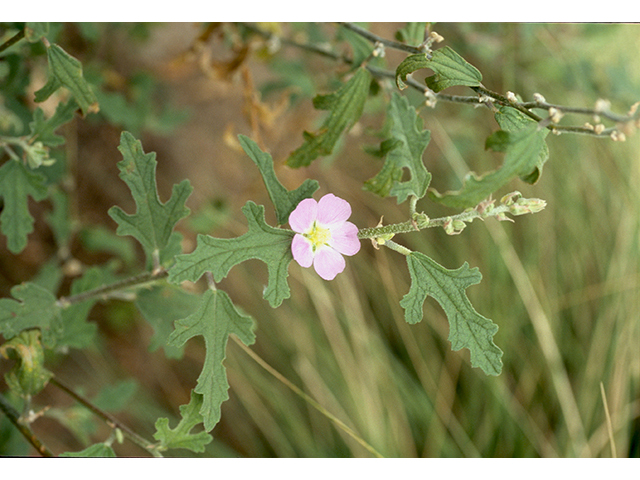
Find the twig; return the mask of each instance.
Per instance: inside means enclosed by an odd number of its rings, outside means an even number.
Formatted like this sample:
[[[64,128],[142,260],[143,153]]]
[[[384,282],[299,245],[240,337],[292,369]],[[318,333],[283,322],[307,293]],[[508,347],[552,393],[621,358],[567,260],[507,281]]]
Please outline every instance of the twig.
[[[66,297],[61,297],[57,302],[59,306],[64,307],[90,299],[98,297],[104,299],[114,296],[123,290],[134,287],[140,287],[146,284],[154,282],[164,278],[169,275],[166,270],[160,268],[150,272],[145,272],[136,276],[128,278],[112,284],[103,286],[74,295]]]
[[[379,43],[387,47],[392,48],[414,54],[425,53],[425,50],[416,47],[392,40],[387,39],[374,34],[350,22],[336,22],[340,25],[351,30],[375,44]]]
[[[1,52],[7,49],[16,43],[20,40],[25,37],[25,29],[23,29],[3,43],[0,47],[0,52]]]
[[[6,399],[1,393],[0,395],[0,408],[10,421],[20,432],[25,438],[36,450],[42,457],[54,457],[55,455],[38,439],[30,428],[20,419],[20,415],[10,403]]]
[[[102,410],[85,398],[74,391],[55,377],[50,379],[49,383],[62,390],[103,420],[111,429],[118,429],[128,438],[134,443],[148,452],[157,457],[163,456],[158,452],[153,443],[148,441],[139,435],[108,413]]]

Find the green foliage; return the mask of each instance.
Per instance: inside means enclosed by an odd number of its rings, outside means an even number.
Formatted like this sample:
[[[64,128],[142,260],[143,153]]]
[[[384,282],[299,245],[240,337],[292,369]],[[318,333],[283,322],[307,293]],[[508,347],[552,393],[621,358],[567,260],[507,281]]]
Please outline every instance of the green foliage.
[[[180,406],[181,419],[177,426],[173,429],[169,427],[169,420],[166,418],[159,418],[155,423],[156,432],[153,437],[161,443],[157,448],[159,452],[174,448],[188,449],[194,452],[203,452],[206,445],[212,441],[212,437],[206,432],[191,433],[191,430],[197,425],[203,422],[203,417],[200,412],[203,402],[203,396],[192,391],[189,404]]]
[[[505,185],[514,178],[520,176],[531,177],[533,172],[539,171],[546,147],[545,139],[549,131],[545,129],[541,130],[534,124],[513,133],[509,132],[506,138],[507,147],[503,165],[497,170],[487,173],[482,176],[470,175],[465,181],[462,190],[441,194],[434,190],[429,191],[430,199],[454,208],[466,208],[474,206]]]
[[[252,318],[240,312],[233,304],[226,292],[219,290],[209,290],[202,295],[200,304],[196,312],[184,319],[175,322],[175,331],[170,335],[169,344],[179,347],[194,336],[204,336],[206,351],[203,369],[199,377],[195,391],[203,396],[201,406],[198,410],[204,419],[205,430],[209,431],[213,429],[220,419],[220,412],[221,404],[229,398],[227,392],[229,388],[223,363],[226,355],[226,347],[230,333],[234,334],[246,345],[254,344],[253,322]]]
[[[59,455],[62,457],[67,457],[72,458],[76,457],[87,458],[115,458],[116,455],[112,447],[104,443],[97,443],[81,451],[75,452],[65,452]]]
[[[263,206],[250,201],[241,209],[248,221],[248,232],[239,237],[231,239],[222,239],[200,234],[197,238],[197,247],[191,254],[177,255],[175,264],[169,271],[169,281],[175,283],[186,281],[196,282],[205,272],[211,272],[216,282],[225,278],[232,267],[242,262],[252,259],[259,259],[268,265],[268,284],[264,291],[264,297],[274,308],[280,305],[282,301],[290,296],[290,290],[287,282],[288,266],[293,258],[291,251],[291,242],[294,235],[293,231],[271,227],[265,222]]]
[[[187,216],[190,211],[185,205],[186,201],[193,189],[187,179],[173,186],[171,199],[164,204],[160,202],[158,195],[155,175],[157,162],[154,153],[145,154],[139,141],[127,132],[122,132],[119,149],[124,159],[117,164],[121,172],[120,176],[130,188],[137,207],[136,213],[131,215],[127,214],[119,207],[115,206],[110,209],[108,213],[119,225],[116,234],[121,235],[131,235],[142,244],[148,260],[160,258],[164,249],[173,247],[170,240],[175,224],[181,219]]]
[[[30,135],[32,141],[40,141],[45,145],[51,147],[59,146],[64,143],[64,137],[54,134],[58,128],[72,120],[75,111],[78,107],[77,103],[72,99],[64,103],[58,104],[54,115],[48,119],[44,119],[44,112],[39,107],[34,111],[33,120],[29,125],[31,130]]]
[[[326,95],[319,95],[314,98],[313,103],[315,108],[321,110],[329,110],[330,112],[319,131],[315,134],[304,132],[305,142],[289,156],[286,164],[294,168],[308,165],[319,156],[325,156],[331,154],[341,135],[350,129],[361,116],[368,93],[371,80],[371,76],[365,68],[359,68],[353,75],[337,92]]]
[[[414,107],[410,105],[407,99],[394,92],[391,99],[387,113],[387,120],[390,125],[390,137],[384,141],[380,149],[386,153],[386,159],[382,169],[375,177],[365,182],[365,189],[384,197],[390,195],[396,196],[398,203],[403,203],[410,195],[421,199],[425,195],[431,179],[431,175],[427,170],[422,160],[422,156],[430,140],[430,132],[422,129],[422,119],[418,116]],[[411,178],[405,182],[401,181],[404,167],[411,171]]]
[[[0,346],[0,356],[7,358],[11,358],[16,360],[14,367],[5,374],[5,379],[10,389],[17,394],[26,398],[33,396],[40,392],[46,385],[53,374],[44,368],[44,351],[40,339],[40,332],[36,330],[30,330],[22,332],[17,336]]]
[[[38,328],[42,331],[44,345],[51,345],[55,337],[59,326],[57,322],[61,309],[56,301],[56,297],[44,288],[32,283],[25,283],[12,287],[11,294],[16,299],[0,298],[0,332],[5,338],[10,339],[27,329]]]
[[[258,166],[268,192],[276,211],[277,223],[282,226],[287,223],[290,214],[303,199],[310,198],[319,187],[318,181],[306,179],[301,186],[292,191],[288,191],[280,182],[276,176],[271,155],[262,151],[254,141],[243,135],[239,135],[239,141],[242,147],[247,154],[254,162]]]
[[[62,86],[66,87],[72,94],[75,100],[81,109],[84,115],[99,111],[99,107],[97,99],[91,88],[83,76],[81,63],[56,44],[53,44],[47,47],[47,55],[49,67],[48,81],[41,89],[35,92],[35,102],[42,102],[46,100],[57,90]]]
[[[29,171],[23,164],[17,161],[10,160],[0,167],[0,194],[4,200],[4,204],[0,218],[0,227],[3,234],[7,236],[8,249],[13,253],[19,253],[26,247],[28,234],[32,232],[34,220],[28,210],[28,195],[38,202],[47,198],[47,189],[44,183],[44,178],[41,174]]]
[[[420,69],[427,68],[433,70],[435,74],[425,79],[427,86],[436,93],[453,86],[479,86],[482,79],[481,73],[473,66],[466,61],[450,47],[443,47],[429,54],[420,54],[412,55],[408,57],[400,63],[396,70],[396,84],[400,90],[407,88],[406,79],[408,75]]]
[[[499,375],[502,369],[502,351],[493,343],[493,337],[499,328],[492,321],[478,314],[471,304],[465,292],[467,287],[480,283],[482,277],[477,268],[470,269],[466,262],[457,270],[448,270],[420,252],[413,252],[406,257],[411,279],[411,287],[400,303],[405,310],[405,318],[408,323],[413,324],[421,321],[423,304],[428,295],[435,298],[445,311],[450,325],[449,340],[454,351],[467,347],[471,354],[471,362],[474,367],[480,367],[487,375]]]

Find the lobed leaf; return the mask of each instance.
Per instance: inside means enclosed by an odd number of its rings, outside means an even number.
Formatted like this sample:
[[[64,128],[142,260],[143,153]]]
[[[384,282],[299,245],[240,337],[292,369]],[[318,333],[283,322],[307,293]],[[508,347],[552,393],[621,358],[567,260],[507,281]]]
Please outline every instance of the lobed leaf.
[[[70,457],[93,458],[115,458],[116,455],[113,449],[108,445],[104,443],[99,443],[92,445],[81,451],[75,452],[65,452],[59,455],[61,457]]]
[[[0,333],[7,339],[11,339],[25,329],[39,328],[42,332],[43,343],[47,344],[53,335],[52,328],[60,328],[56,321],[59,317],[61,308],[57,303],[54,295],[44,288],[32,283],[28,282],[13,287],[10,292],[15,299],[5,298],[0,299]]]
[[[457,53],[454,50],[447,46],[434,51],[430,54],[421,54],[411,55],[404,59],[398,66],[396,70],[396,85],[401,90],[407,88],[406,79],[408,75],[420,69],[428,68],[434,71],[435,75],[426,78],[425,81],[428,87],[436,93],[453,86],[480,86],[482,79],[482,75],[475,67],[467,62]]]
[[[5,200],[0,217],[0,228],[7,237],[7,247],[13,253],[18,254],[26,247],[28,234],[32,232],[34,220],[28,210],[28,195],[38,202],[47,198],[47,188],[44,183],[45,179],[43,175],[28,170],[23,163],[11,160],[0,167],[0,195]]]
[[[117,164],[121,172],[120,177],[129,187],[137,207],[136,214],[127,214],[118,206],[111,207],[108,212],[112,219],[118,223],[118,227],[116,231],[117,235],[131,235],[141,243],[148,259],[156,255],[160,257],[163,250],[172,246],[170,240],[176,223],[191,212],[184,204],[193,190],[188,180],[184,180],[180,183],[173,186],[172,196],[165,204],[161,203],[157,194],[155,153],[145,154],[140,141],[135,139],[129,132],[122,132],[119,149],[123,156],[123,160]]]
[[[221,404],[228,399],[228,391],[229,387],[223,362],[226,355],[226,347],[229,335],[234,333],[246,346],[254,343],[255,337],[252,318],[239,312],[233,304],[226,292],[219,290],[208,290],[202,295],[200,305],[194,313],[186,318],[175,322],[175,331],[170,335],[169,344],[179,347],[192,337],[197,336],[204,337],[206,351],[203,369],[199,377],[194,391],[202,395],[202,403],[199,411],[202,416],[206,432],[213,429],[220,419]]]
[[[430,140],[430,131],[422,129],[422,121],[414,107],[410,105],[406,98],[394,92],[387,111],[387,120],[390,124],[390,138],[384,141],[381,146],[381,151],[386,152],[386,159],[382,169],[377,175],[365,183],[365,189],[384,197],[388,195],[396,195],[398,203],[404,202],[409,196],[424,197],[431,180],[431,175],[427,170],[422,160],[422,156]],[[411,178],[405,182],[401,181],[404,167],[411,171]]]
[[[482,277],[477,268],[470,269],[466,262],[457,270],[448,270],[420,252],[412,252],[407,258],[411,281],[411,288],[399,303],[405,310],[405,320],[411,324],[419,323],[423,316],[423,305],[428,295],[435,298],[444,310],[450,325],[449,340],[454,351],[466,348],[470,350],[472,366],[481,368],[487,375],[497,375],[502,371],[501,351],[492,340],[499,327],[490,320],[482,316],[474,309],[465,293],[466,288],[480,282]]]
[[[233,266],[250,259],[259,259],[268,265],[268,284],[264,292],[264,297],[274,308],[280,305],[282,301],[290,296],[290,290],[287,282],[288,266],[292,259],[291,244],[295,232],[272,227],[264,221],[264,207],[250,201],[241,209],[248,221],[248,232],[239,237],[231,239],[222,239],[200,234],[197,238],[197,247],[192,253],[177,255],[175,264],[169,271],[169,282],[176,283],[190,281],[195,282],[206,272],[211,272],[216,283],[225,277]]]
[[[169,427],[169,420],[166,418],[159,418],[155,424],[156,432],[153,437],[160,442],[157,450],[162,451],[173,448],[181,448],[190,450],[194,452],[204,452],[205,446],[212,441],[212,436],[205,432],[191,433],[191,430],[197,425],[203,422],[203,415],[199,412],[203,404],[203,396],[192,391],[189,404],[180,406],[181,419],[177,426],[173,429]]]
[[[315,134],[304,132],[305,142],[289,156],[286,162],[290,167],[296,168],[310,165],[317,157],[331,154],[342,133],[349,130],[361,116],[368,93],[371,80],[371,74],[364,68],[358,68],[354,75],[338,91],[328,95],[319,95],[314,98],[313,102],[316,109],[330,110],[330,114],[323,123],[319,131]]]
[[[287,223],[290,214],[302,200],[312,197],[313,193],[319,188],[318,182],[314,180],[306,179],[301,186],[292,191],[288,191],[280,182],[276,176],[272,156],[268,153],[262,151],[254,141],[243,135],[238,135],[239,141],[243,149],[258,167],[268,192],[276,211],[277,221],[279,225],[283,225]]]
[[[64,137],[55,134],[55,131],[64,124],[72,120],[75,111],[78,107],[77,103],[72,98],[68,102],[58,104],[55,113],[50,118],[45,120],[43,109],[37,108],[34,112],[34,116],[33,121],[29,124],[31,131],[30,133],[31,141],[40,141],[45,145],[51,147],[57,146],[64,143]]]
[[[67,53],[62,48],[55,44],[51,44],[47,49],[47,54],[49,70],[47,83],[39,90],[35,92],[35,102],[39,103],[45,101],[57,90],[62,86],[66,87],[72,94],[74,98],[80,107],[84,116],[88,113],[95,113],[99,111],[99,107],[96,96],[83,76],[82,67],[81,63],[75,58]]]
[[[541,156],[546,150],[545,136],[549,133],[546,129],[538,130],[536,123],[513,133],[509,132],[506,138],[507,145],[505,158],[502,167],[479,177],[473,174],[466,179],[461,190],[441,194],[434,190],[429,190],[429,197],[435,201],[454,208],[467,208],[472,207],[488,197],[515,177],[531,175],[540,163]],[[500,142],[504,145],[505,138],[493,140],[496,142]]]

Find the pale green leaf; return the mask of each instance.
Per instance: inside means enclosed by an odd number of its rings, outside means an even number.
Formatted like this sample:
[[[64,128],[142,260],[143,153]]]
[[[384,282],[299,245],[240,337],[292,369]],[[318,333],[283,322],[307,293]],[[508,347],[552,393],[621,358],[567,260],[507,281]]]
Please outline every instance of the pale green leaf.
[[[51,44],[47,49],[47,54],[49,70],[47,83],[39,90],[35,92],[35,101],[39,103],[44,101],[50,97],[56,90],[62,86],[66,87],[72,94],[75,100],[80,107],[84,115],[99,111],[97,99],[91,88],[84,78],[81,63],[56,44]]]
[[[45,179],[43,175],[29,171],[21,162],[10,160],[0,167],[0,195],[5,200],[0,217],[0,228],[7,237],[7,247],[13,253],[19,253],[26,247],[28,234],[32,232],[34,220],[28,209],[28,195],[38,202],[47,198],[47,189],[44,183]]]
[[[405,26],[401,29],[396,32],[395,36],[397,40],[411,46],[417,46],[423,43],[425,38],[426,22],[407,22]]]
[[[170,338],[169,343],[176,346],[180,346],[194,336],[203,336],[206,349],[203,369],[198,379],[195,392],[203,395],[202,404],[199,411],[203,418],[206,431],[211,431],[219,421],[221,415],[220,411],[222,403],[228,399],[228,391],[229,387],[223,362],[225,358],[228,339],[230,334],[234,334],[246,345],[254,344],[255,338],[252,318],[239,312],[225,292],[220,290],[209,290],[202,295],[200,305],[196,312],[184,319],[175,322],[175,329]]]
[[[475,206],[517,176],[525,176],[531,174],[534,169],[538,168],[541,156],[546,149],[545,138],[548,133],[546,129],[538,130],[537,125],[533,124],[514,133],[509,133],[507,139],[508,145],[503,165],[498,169],[479,177],[473,174],[466,179],[461,190],[441,194],[433,190],[429,190],[429,195],[432,200],[454,208],[467,208]]]
[[[33,120],[29,125],[31,130],[30,134],[31,138],[31,142],[38,141],[42,142],[46,146],[52,147],[60,145],[64,143],[64,137],[55,134],[55,131],[60,127],[73,119],[75,111],[78,107],[77,103],[71,98],[68,102],[58,104],[55,113],[49,119],[45,119],[43,109],[37,108],[34,112],[34,116]]]
[[[320,156],[330,155],[344,131],[348,131],[361,116],[368,93],[372,75],[365,69],[360,67],[349,80],[337,92],[327,95],[319,95],[315,97],[313,102],[316,109],[330,110],[329,114],[316,134],[304,132],[305,143],[291,154],[286,163],[293,168],[310,165],[313,160]]]
[[[50,328],[59,328],[58,322],[53,322],[60,316],[60,307],[57,303],[54,295],[45,289],[35,284],[27,282],[13,287],[10,292],[15,299],[5,298],[0,299],[0,334],[9,339],[19,334],[22,330],[34,328],[41,328],[43,337],[43,343],[48,343],[49,337],[55,332],[50,332]]]
[[[394,92],[390,102],[387,113],[387,120],[390,124],[390,138],[384,141],[381,150],[386,152],[386,159],[382,169],[377,175],[365,183],[365,189],[384,197],[390,194],[397,197],[398,203],[402,203],[410,196],[421,198],[425,195],[431,179],[431,175],[427,170],[422,160],[422,156],[430,140],[430,132],[422,129],[422,121],[414,107],[410,105],[406,98]],[[404,167],[412,173],[410,179],[406,181],[401,181]]]
[[[118,163],[121,178],[129,187],[137,207],[136,214],[127,214],[118,206],[111,207],[108,212],[112,219],[118,223],[118,227],[116,231],[117,235],[131,235],[141,243],[149,260],[168,246],[175,224],[181,219],[187,216],[190,211],[185,205],[186,201],[193,189],[187,179],[173,186],[171,198],[164,205],[160,202],[157,191],[156,178],[156,166],[155,153],[144,154],[141,143],[128,132],[123,132],[121,136],[121,142],[118,148],[123,156],[123,160]]]
[[[248,221],[248,232],[239,237],[230,239],[221,239],[202,234],[197,236],[197,247],[191,254],[177,255],[175,264],[169,271],[169,282],[176,283],[187,281],[195,282],[206,272],[211,272],[216,283],[225,277],[233,266],[250,259],[259,259],[268,265],[268,284],[264,292],[264,297],[274,308],[280,305],[282,301],[290,296],[290,290],[287,282],[288,266],[292,259],[291,244],[295,232],[269,226],[264,220],[264,206],[248,201],[242,209]]]
[[[278,224],[283,225],[287,223],[290,214],[303,199],[310,198],[319,187],[318,181],[306,179],[301,186],[292,191],[288,191],[280,182],[276,176],[272,157],[268,152],[263,152],[255,142],[249,138],[243,135],[238,135],[239,141],[243,149],[258,167],[270,197],[274,205]]]
[[[49,32],[49,22],[26,22],[25,27],[25,39],[31,43],[38,42],[41,38],[46,36]]]
[[[454,50],[447,46],[434,51],[430,54],[420,54],[412,55],[404,59],[396,69],[396,84],[400,90],[405,89],[407,86],[405,82],[408,75],[420,69],[428,68],[435,72],[435,75],[426,78],[425,80],[428,87],[436,93],[453,86],[479,86],[482,80],[482,75],[476,68],[467,62],[458,54]]]
[[[466,288],[480,282],[482,277],[477,268],[470,269],[466,262],[457,270],[448,270],[420,252],[412,252],[407,258],[411,281],[411,287],[400,303],[405,310],[405,318],[408,323],[414,324],[422,320],[424,302],[428,295],[432,297],[442,306],[448,319],[450,330],[448,338],[454,351],[466,348],[470,350],[472,366],[481,368],[487,375],[498,375],[502,368],[502,352],[492,341],[499,327],[490,320],[482,316],[474,309],[465,293]]]
[[[98,443],[91,446],[81,451],[75,452],[66,452],[59,455],[61,457],[71,457],[94,458],[115,458],[116,455],[112,448],[104,443]]]
[[[192,391],[189,404],[180,406],[181,419],[177,426],[173,429],[169,427],[169,420],[166,418],[160,418],[155,422],[156,432],[153,437],[160,442],[157,450],[162,451],[173,448],[181,448],[190,450],[199,453],[204,452],[205,446],[212,441],[212,436],[203,431],[196,433],[191,433],[191,430],[197,425],[203,423],[203,416],[200,412],[203,404],[203,396]]]
[[[513,134],[532,126],[536,121],[514,108],[506,106],[500,106],[495,114],[495,118],[500,127],[502,132],[509,132],[510,143],[518,139]],[[539,178],[542,172],[543,166],[549,158],[549,149],[545,141],[542,145],[538,152],[538,158],[535,165],[530,172],[521,172],[517,175],[524,181],[531,184],[535,183]],[[545,129],[544,137],[549,131]]]

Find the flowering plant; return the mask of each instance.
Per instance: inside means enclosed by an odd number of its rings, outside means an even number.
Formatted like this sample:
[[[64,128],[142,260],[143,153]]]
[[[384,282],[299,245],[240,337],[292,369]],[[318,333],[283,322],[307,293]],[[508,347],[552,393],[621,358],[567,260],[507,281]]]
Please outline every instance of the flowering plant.
[[[139,138],[144,133],[166,134],[182,116],[164,105],[156,105],[158,79],[138,73],[126,79],[101,60],[99,39],[112,39],[108,25],[3,24],[0,42],[0,230],[7,243],[3,268],[19,263],[27,268],[1,277],[12,282],[0,303],[0,353],[6,386],[0,393],[0,410],[15,429],[40,455],[54,455],[30,426],[45,415],[72,430],[79,443],[60,449],[70,456],[115,456],[124,440],[158,457],[173,449],[219,453],[210,433],[222,419],[222,405],[229,397],[227,346],[230,339],[261,367],[345,433],[331,455],[354,443],[354,454],[396,454],[395,446],[377,446],[395,439],[404,422],[413,453],[428,447],[414,444],[428,424],[414,422],[415,404],[436,406],[433,419],[442,413],[443,399],[466,389],[466,376],[492,389],[503,369],[503,352],[494,342],[499,326],[478,312],[467,295],[467,288],[483,280],[478,268],[460,260],[458,268],[447,268],[429,256],[456,261],[438,250],[437,239],[460,234],[476,219],[486,220],[489,229],[516,216],[542,212],[547,202],[508,190],[514,181],[533,191],[550,156],[547,135],[571,133],[622,142],[638,125],[638,102],[623,115],[613,113],[609,102],[598,100],[593,109],[552,104],[536,92],[528,102],[513,92],[498,93],[484,86],[495,82],[466,60],[427,24],[409,23],[390,40],[352,23],[338,24],[328,42],[300,43],[302,38],[319,38],[315,25],[287,26],[305,30],[280,39],[281,27],[244,24],[205,24],[186,53],[177,60],[201,67],[208,80],[242,79],[251,136],[223,134],[232,156],[264,183],[270,207],[246,200],[237,221],[233,205],[212,199],[211,205],[192,197],[194,177],[175,183],[166,202],[158,195],[156,153],[146,153]],[[148,349],[174,361],[181,359],[191,338],[202,337],[202,369],[197,379],[185,375],[186,394],[175,423],[168,413],[155,421],[152,440],[142,437],[109,411],[123,409],[136,388],[125,382],[88,398],[62,380],[69,351],[93,352],[110,343],[122,315],[149,323]],[[315,53],[340,65],[312,101],[313,107],[328,112],[314,132],[304,132],[293,151],[277,166],[268,150],[274,138],[262,134],[277,113],[263,102],[251,78],[251,61],[270,61],[286,86],[283,105],[315,92],[317,79],[276,62],[282,45]],[[503,158],[500,167],[480,175],[465,171],[458,190],[439,191],[431,183],[438,157],[424,122],[442,102],[478,107],[493,129],[481,149]],[[88,224],[85,199],[78,194],[78,153],[86,116],[101,119],[106,131],[120,130],[117,166],[132,213],[117,205],[102,210],[113,231]],[[292,176],[300,184],[292,190],[281,183],[281,168],[299,172],[322,156],[341,162],[342,140],[362,142],[364,120],[373,112],[385,120],[374,145],[365,147],[381,163],[369,162],[347,182],[334,182],[337,176],[327,175],[322,187],[335,192],[313,199],[321,184],[317,180]],[[332,382],[322,376],[334,366],[347,367],[354,359],[385,364],[345,374],[343,380],[357,382],[346,402],[357,412],[350,420],[364,432],[378,432],[368,441],[321,405],[336,405]],[[555,344],[544,345],[554,386],[561,385],[561,405],[577,455],[589,450],[587,439],[570,393],[570,381]],[[499,230],[490,230],[495,241],[486,257],[498,252],[512,260],[508,267],[540,339],[554,339],[527,278]],[[262,298],[282,315],[286,340],[272,357],[285,359],[288,374],[302,381],[314,395],[307,394],[261,358],[255,348],[257,318],[263,331],[274,327]],[[108,425],[107,439],[72,406],[66,410],[37,403],[55,401],[38,394],[53,386]],[[324,293],[349,302],[356,296],[338,289],[371,281],[372,276],[385,285],[386,296],[371,294],[359,308],[338,307]],[[450,409],[441,419],[441,431],[451,431],[455,448],[468,448],[470,438]],[[422,359],[426,351],[442,362],[440,378],[431,377],[431,365],[394,371],[405,358]],[[309,358],[323,356],[317,344],[326,337],[332,350],[346,356],[321,368],[309,368]],[[319,317],[295,315],[301,286],[318,306]],[[445,156],[474,148],[465,139],[442,149],[449,139],[439,126],[438,146]],[[387,416],[389,405],[409,392],[420,397],[398,416]],[[232,59],[214,62],[206,43],[220,38]],[[238,389],[239,404],[259,397],[253,378]],[[401,393],[374,401],[369,394],[408,382]],[[235,266],[256,260],[263,263],[235,277],[227,280]],[[376,223],[382,212],[355,200],[359,193],[397,223]],[[384,341],[369,341],[368,332],[375,321],[383,325]],[[564,124],[568,116],[589,114],[595,124]],[[381,414],[362,428],[362,404]],[[91,68],[64,50],[83,46]],[[384,49],[396,49],[405,55],[389,68]],[[11,436],[0,441],[0,454],[14,455]],[[435,338],[432,350],[416,339],[418,333]],[[511,304],[501,298],[493,312],[500,317]],[[508,334],[519,328],[508,325],[498,343],[510,345]],[[523,437],[543,437],[534,423]],[[620,222],[619,232],[635,231],[629,220]],[[440,227],[441,237],[424,235],[424,229]],[[290,355],[288,340],[305,345]],[[430,213],[442,207],[452,209],[441,218]],[[392,345],[384,355],[378,355],[377,344]],[[109,257],[109,261],[95,261],[96,251]],[[561,298],[548,303],[561,306],[572,302]],[[412,235],[419,240],[406,244],[402,235]],[[411,76],[429,70],[423,82]],[[278,454],[298,454],[297,445]],[[319,277],[300,272],[312,266]],[[34,275],[33,253],[41,260]],[[468,95],[447,93],[452,86]],[[302,335],[288,334],[302,325]],[[323,429],[314,422],[311,435]],[[187,202],[198,205],[194,216]],[[463,453],[481,455],[475,447]],[[348,267],[350,272],[329,283]],[[278,336],[267,330],[266,340]]]

